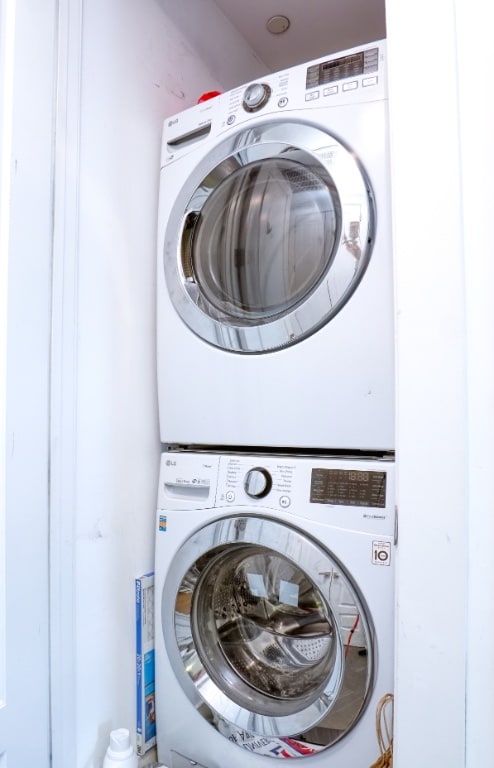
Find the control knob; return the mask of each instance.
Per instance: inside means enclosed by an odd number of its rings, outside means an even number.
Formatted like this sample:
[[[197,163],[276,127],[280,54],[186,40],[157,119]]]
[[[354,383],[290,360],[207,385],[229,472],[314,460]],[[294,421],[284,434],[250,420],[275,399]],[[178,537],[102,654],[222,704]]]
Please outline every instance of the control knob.
[[[270,491],[272,487],[272,479],[270,474],[266,469],[259,467],[255,467],[247,472],[244,481],[244,488],[246,493],[249,497],[258,499],[266,496]]]
[[[248,86],[244,92],[242,105],[245,110],[249,112],[253,112],[259,110],[266,104],[269,99],[271,94],[271,90],[270,86],[264,83],[255,83]]]

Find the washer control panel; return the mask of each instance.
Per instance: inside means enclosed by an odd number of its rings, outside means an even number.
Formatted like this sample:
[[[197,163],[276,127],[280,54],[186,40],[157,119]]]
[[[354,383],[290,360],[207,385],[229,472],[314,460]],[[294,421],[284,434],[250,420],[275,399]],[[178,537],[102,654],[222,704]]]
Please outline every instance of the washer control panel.
[[[296,468],[296,464],[288,458],[281,457],[275,461],[272,457],[248,457],[233,455],[228,457],[222,457],[218,481],[217,498],[217,503],[221,504],[225,501],[230,504],[243,504],[267,500],[269,506],[283,508],[290,506],[293,491]]]
[[[297,518],[329,523],[339,527],[392,535],[394,531],[394,463],[387,459],[248,454],[239,453],[223,454],[177,451],[163,454],[161,464],[158,508],[165,510],[195,510],[220,508],[223,515],[229,507],[234,514],[245,510],[251,514],[257,509],[285,512]]]
[[[311,503],[321,503],[326,504],[382,508],[386,507],[386,471],[373,471],[353,469],[331,468],[314,468],[311,474],[311,488],[310,499]]]

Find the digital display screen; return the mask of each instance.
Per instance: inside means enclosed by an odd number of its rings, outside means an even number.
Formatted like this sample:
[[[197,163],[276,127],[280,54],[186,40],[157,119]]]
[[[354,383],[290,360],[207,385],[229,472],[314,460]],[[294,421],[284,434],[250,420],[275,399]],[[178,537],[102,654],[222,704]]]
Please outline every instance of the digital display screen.
[[[319,66],[324,78],[324,82],[331,82],[355,75],[359,75],[363,73],[364,59],[363,53],[359,53],[354,55],[326,62]]]
[[[309,88],[334,82],[347,78],[378,71],[379,48],[372,48],[342,57],[331,59],[316,65],[311,66],[307,70],[306,83],[306,88]]]
[[[363,507],[384,508],[386,504],[386,473],[379,471],[371,471],[336,469],[323,469],[313,468],[311,475],[310,502],[315,503]]]

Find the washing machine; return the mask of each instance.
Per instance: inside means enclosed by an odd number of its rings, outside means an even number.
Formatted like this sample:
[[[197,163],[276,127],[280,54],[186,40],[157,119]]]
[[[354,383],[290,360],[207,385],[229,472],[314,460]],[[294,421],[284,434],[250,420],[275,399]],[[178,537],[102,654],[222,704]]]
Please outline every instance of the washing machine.
[[[393,295],[385,41],[379,41],[272,74],[197,105],[164,121],[160,184],[157,287],[158,385],[162,442],[171,445],[247,446],[387,450],[394,448],[394,388]]]
[[[311,768],[342,768],[371,765],[380,755],[376,735],[376,710],[379,703],[393,688],[394,463],[388,459],[255,454],[170,451],[162,455],[157,515],[155,577],[156,702],[158,758],[170,768],[187,768],[193,764],[209,768],[272,768],[276,759],[306,759]]]

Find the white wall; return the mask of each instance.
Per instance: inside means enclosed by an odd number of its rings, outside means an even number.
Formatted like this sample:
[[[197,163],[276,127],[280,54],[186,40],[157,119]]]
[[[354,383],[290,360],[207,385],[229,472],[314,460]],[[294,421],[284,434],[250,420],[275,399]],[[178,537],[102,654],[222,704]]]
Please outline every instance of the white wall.
[[[468,559],[468,609],[466,635],[467,648],[466,671],[466,767],[471,768],[478,766],[492,750],[492,724],[494,720],[494,655],[491,650],[494,630],[494,603],[492,596],[494,585],[494,486],[492,481],[494,461],[494,306],[492,290],[494,283],[494,262],[490,243],[494,218],[494,197],[491,184],[494,171],[494,106],[492,98],[486,98],[481,72],[488,71],[491,59],[492,31],[489,24],[483,23],[484,5],[477,0],[473,4],[464,0],[458,0],[457,6],[458,74],[462,171],[463,236],[465,260],[465,302],[467,322],[468,375],[468,474],[469,494]]]
[[[401,9],[395,18],[389,8],[390,90],[395,248],[397,284],[398,392],[397,429],[398,502],[400,523],[397,584],[398,598],[396,707],[396,768],[414,766],[424,748],[427,763],[457,768],[464,765],[465,721],[466,529],[466,440],[465,329],[457,87],[454,75],[456,63],[454,15],[446,1],[426,10],[432,26],[424,28],[416,6],[408,15]],[[441,88],[432,87],[431,72],[448,72],[451,76],[440,78]],[[418,35],[427,57],[415,56],[413,69],[408,63],[415,53]],[[393,39],[393,22],[398,37]],[[441,22],[441,36],[436,33]]]
[[[492,102],[485,90],[484,73],[489,70],[490,31],[481,2],[439,0],[433,4],[421,0],[408,7],[389,1],[387,5],[389,51],[395,253],[397,289],[398,404],[397,425],[398,500],[400,523],[399,540],[395,768],[411,768],[417,764],[473,768],[490,756],[493,707],[494,665],[490,646],[494,629],[494,608],[492,600],[494,531],[492,482],[494,413],[493,386],[494,377],[491,231],[494,206],[490,183],[494,169],[492,143],[494,120]]]
[[[206,81],[208,76],[220,84],[220,90],[225,91],[266,73],[269,69],[252,49],[248,48],[237,30],[219,10],[217,5],[209,0],[155,0],[163,10],[166,22],[163,26],[164,41],[175,39],[175,45],[170,52],[170,67],[176,79],[189,59],[205,61],[207,66]],[[194,104],[198,95],[194,78],[186,84],[183,108]],[[209,85],[205,90],[213,90]]]
[[[0,383],[0,463],[0,652],[0,764],[10,766],[36,764],[43,768],[48,765],[50,750],[49,713],[49,670],[48,571],[50,322],[53,170],[53,135],[54,71],[56,51],[55,2],[48,1],[41,7],[26,0],[0,3],[0,304],[1,308]]]
[[[55,627],[55,689],[62,695],[54,704],[54,765],[66,768],[100,768],[110,729],[121,725],[135,730],[134,577],[153,569],[154,517],[159,452],[158,421],[155,376],[155,295],[156,227],[161,125],[166,116],[194,104],[201,92],[229,87],[266,70],[209,0],[194,4],[194,30],[210,27],[223,39],[221,62],[213,52],[210,61],[200,54],[174,19],[175,2],[148,0],[86,0],[82,3],[62,3],[62,48],[60,72],[59,148],[65,150],[65,172],[58,178],[59,216],[56,231],[55,293],[60,300],[55,310],[55,392],[61,375],[60,398],[67,406],[55,416],[54,473],[54,520],[59,520],[54,557],[61,584],[54,584],[54,605],[65,613],[65,627]],[[67,649],[73,643],[72,661]]]

